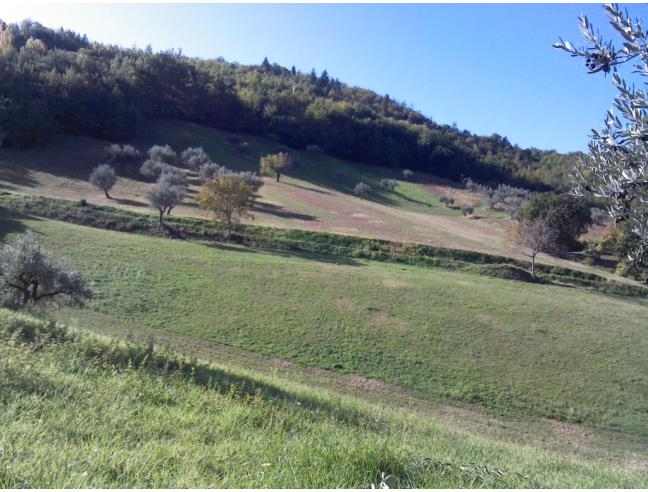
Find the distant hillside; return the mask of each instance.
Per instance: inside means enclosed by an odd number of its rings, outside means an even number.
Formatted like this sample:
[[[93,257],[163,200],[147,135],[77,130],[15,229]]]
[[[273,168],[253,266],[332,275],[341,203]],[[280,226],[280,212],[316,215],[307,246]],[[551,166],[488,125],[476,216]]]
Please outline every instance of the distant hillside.
[[[403,103],[366,89],[349,86],[323,72],[306,74],[264,61],[261,65],[245,66],[220,59],[208,60],[189,58],[176,51],[154,53],[149,49],[127,49],[90,42],[86,37],[63,29],[56,31],[26,20],[19,25],[0,22],[0,71],[2,75],[0,125],[0,138],[4,147],[22,147],[37,144],[56,131],[116,140],[129,138],[142,128],[141,123],[146,118],[174,117],[227,130],[262,135],[297,148],[317,146],[333,156],[379,166],[414,169],[453,179],[469,176],[480,181],[509,182],[534,187],[564,187],[566,174],[575,156],[517,147],[498,134],[484,137],[446,125],[440,125]]]

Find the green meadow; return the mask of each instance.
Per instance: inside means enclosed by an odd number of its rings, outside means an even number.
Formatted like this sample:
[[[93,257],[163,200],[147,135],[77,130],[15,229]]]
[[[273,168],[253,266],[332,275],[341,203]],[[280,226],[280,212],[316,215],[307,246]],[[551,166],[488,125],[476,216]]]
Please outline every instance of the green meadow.
[[[41,219],[25,218],[4,220],[5,240],[26,227],[36,231],[53,254],[65,256],[90,279],[97,296],[84,310],[68,308],[52,313],[57,319],[78,327],[133,336],[152,331],[182,335],[285,360],[291,363],[360,376],[395,385],[429,401],[458,401],[479,404],[492,413],[511,416],[543,416],[648,438],[645,422],[648,412],[647,376],[644,369],[648,350],[646,332],[647,299],[611,296],[581,289],[495,279],[467,273],[349,259],[266,252],[227,245],[194,243],[112,232]]]
[[[196,487],[370,488],[383,482],[392,487],[646,487],[648,478],[645,474],[572,461],[528,447],[499,444],[448,429],[425,418],[387,411],[352,398],[343,398],[294,383],[165,355],[142,346],[120,344],[93,336],[68,334],[33,318],[0,309],[0,411],[0,488]]]

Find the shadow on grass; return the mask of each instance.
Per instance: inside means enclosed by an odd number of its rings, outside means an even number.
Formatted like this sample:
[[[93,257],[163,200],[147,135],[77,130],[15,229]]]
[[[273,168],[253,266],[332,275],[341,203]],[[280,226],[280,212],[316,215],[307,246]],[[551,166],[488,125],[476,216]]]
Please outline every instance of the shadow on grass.
[[[148,204],[145,203],[140,201],[126,198],[120,198],[112,197],[112,200],[119,204],[129,206],[144,207],[148,207]]]
[[[252,210],[255,212],[264,213],[287,219],[294,219],[306,221],[315,221],[319,219],[314,216],[290,211],[281,206],[264,202],[257,202]]]
[[[15,186],[4,185],[4,187],[15,189],[19,186],[28,187],[33,187],[38,185],[38,181],[33,177],[31,170],[20,166],[9,165],[9,166],[0,166],[0,180]]]
[[[85,351],[86,356],[106,360],[118,366],[138,367],[160,375],[169,374],[177,374],[195,384],[234,398],[245,399],[261,396],[261,399],[291,404],[317,412],[322,412],[335,417],[342,425],[365,426],[372,429],[380,429],[381,423],[363,414],[361,410],[350,407],[343,407],[312,396],[283,389],[273,383],[257,380],[250,376],[236,374],[228,371],[183,355],[178,355],[173,349],[160,351],[153,349],[157,339],[153,334],[146,340],[136,340],[134,345],[124,347],[101,345],[97,346],[91,351]],[[82,335],[87,346],[91,346],[92,341]],[[319,418],[315,414],[312,418]],[[148,346],[143,346],[146,341]]]
[[[331,195],[332,195],[332,193],[328,191],[304,186],[294,183],[286,183],[290,186],[309,191],[322,194]]]
[[[216,242],[203,243],[208,247],[224,251],[253,254],[260,254],[278,256],[284,258],[297,258],[324,263],[331,264],[360,267],[365,265],[355,259],[344,256],[334,256],[295,250],[282,250],[266,248],[255,246],[240,245],[236,243]]]
[[[27,231],[27,228],[21,220],[28,219],[36,221],[41,221],[42,219],[36,217],[30,216],[2,207],[0,207],[0,242],[5,243],[7,235],[18,233],[23,233]]]

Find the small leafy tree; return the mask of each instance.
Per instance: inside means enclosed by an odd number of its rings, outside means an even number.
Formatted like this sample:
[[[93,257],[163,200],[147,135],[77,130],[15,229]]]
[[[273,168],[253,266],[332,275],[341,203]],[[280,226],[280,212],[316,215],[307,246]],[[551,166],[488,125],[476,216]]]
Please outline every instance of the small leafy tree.
[[[227,230],[227,237],[231,236],[234,223],[243,218],[254,218],[250,211],[254,205],[256,196],[254,187],[246,181],[244,177],[236,174],[224,174],[215,179],[207,181],[202,187],[197,199],[199,206],[204,209],[210,211],[220,220],[225,222]]]
[[[147,152],[150,160],[159,162],[164,163],[172,167],[176,162],[177,155],[175,151],[168,145],[160,146],[162,145],[153,145]]]
[[[156,179],[160,177],[163,172],[168,171],[174,169],[170,165],[158,160],[149,159],[144,162],[140,168],[140,173],[147,178],[152,179]]]
[[[578,240],[579,236],[587,231],[592,222],[590,207],[583,199],[564,194],[542,193],[531,198],[521,207],[516,207],[514,202],[510,206],[517,211],[517,218],[524,220],[542,219],[556,234],[555,241],[558,248],[564,250],[572,250],[580,247]]]
[[[380,182],[380,187],[388,191],[392,191],[396,189],[397,183],[395,180],[391,179],[381,179]]]
[[[204,165],[211,162],[210,157],[202,147],[191,147],[184,150],[181,155],[181,160],[184,165],[189,168],[193,170],[198,170]]]
[[[469,205],[465,204],[463,206],[462,204],[461,211],[463,216],[469,216],[473,214],[474,212],[474,208]]]
[[[211,179],[215,179],[224,168],[213,162],[207,162],[209,163],[202,164],[198,170],[198,174],[199,180],[203,183]]]
[[[495,207],[499,201],[498,197],[494,194],[491,194],[485,198],[488,206],[491,210],[495,208]]]
[[[543,220],[521,220],[513,225],[514,244],[526,250],[523,254],[531,258],[531,276],[535,279],[535,266],[537,254],[541,252],[550,252],[554,249],[556,236],[556,232]]]
[[[261,158],[260,163],[260,170],[261,174],[269,176],[276,175],[276,181],[279,182],[281,174],[285,174],[290,169],[294,166],[294,160],[287,152],[280,152],[276,154],[267,155]]]
[[[56,300],[60,298],[65,298],[70,302],[81,306],[84,301],[92,298],[92,293],[84,277],[78,273],[71,270],[67,260],[56,261],[46,252],[33,232],[29,231],[18,237],[13,245],[5,245],[0,251],[0,284],[9,302],[15,305],[22,306]]]
[[[618,66],[634,61],[634,73],[645,78],[648,74],[648,31],[644,29],[640,19],[633,19],[616,4],[604,5],[611,25],[620,37],[623,47],[617,47],[613,41],[605,41],[590,23],[587,17],[582,15],[579,20],[587,45],[580,48],[562,39],[553,46],[568,52],[571,56],[583,59],[589,74],[612,72],[611,82],[618,93],[613,102],[614,108],[607,113],[602,130],[592,130],[592,139],[589,145],[589,155],[576,166],[573,173],[574,193],[578,195],[589,194],[606,199],[609,204],[608,213],[618,222],[628,222],[637,240],[633,249],[627,253],[628,261],[637,265],[648,262],[648,124],[648,97],[647,92],[629,83],[619,72]]]
[[[107,164],[100,164],[94,168],[89,177],[89,182],[96,187],[104,192],[107,198],[111,199],[109,192],[115,184],[117,180],[117,175],[113,167]]]
[[[455,200],[454,199],[454,198],[447,196],[441,196],[439,199],[440,202],[443,203],[445,207],[449,207],[453,205]]]
[[[346,172],[343,170],[337,170],[335,176],[336,176],[336,180],[338,183],[342,183],[342,182],[346,176]]]
[[[131,145],[110,144],[104,148],[104,153],[106,158],[109,163],[120,163],[118,164],[132,163],[141,157],[141,152]]]
[[[372,189],[371,189],[370,185],[367,184],[361,181],[362,182],[357,183],[355,187],[354,188],[354,193],[361,198],[365,198],[371,193]]]
[[[178,182],[179,178],[171,173],[166,173],[161,175],[155,186],[149,191],[148,196],[150,206],[159,211],[159,221],[160,227],[164,227],[164,214],[169,215],[173,209],[182,202],[186,194],[187,186]]]

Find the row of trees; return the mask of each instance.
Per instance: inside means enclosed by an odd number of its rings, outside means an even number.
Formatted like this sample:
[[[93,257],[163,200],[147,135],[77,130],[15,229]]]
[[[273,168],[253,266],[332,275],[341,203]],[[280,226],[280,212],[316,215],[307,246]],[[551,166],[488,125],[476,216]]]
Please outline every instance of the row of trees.
[[[140,175],[148,179],[156,179],[155,185],[147,193],[149,205],[159,212],[159,227],[165,227],[164,218],[186,198],[188,191],[188,180],[186,172],[176,166],[183,166],[196,175],[202,184],[202,188],[196,200],[200,207],[211,212],[225,223],[228,236],[232,233],[234,224],[242,218],[254,218],[250,211],[254,207],[257,193],[263,182],[256,173],[247,171],[235,172],[214,162],[202,147],[190,147],[178,154],[168,145],[154,145],[146,153],[146,159],[139,168]],[[112,164],[104,163],[94,168],[89,178],[89,182],[104,192],[107,198],[111,198],[109,193],[117,181],[117,174],[114,164],[134,163],[144,155],[140,151],[129,145],[111,144],[105,148],[105,159]],[[281,175],[293,167],[296,162],[286,151],[261,157],[259,165],[261,173],[276,177],[278,182]]]
[[[470,176],[483,182],[489,181],[554,185],[570,168],[574,157],[532,149],[522,149],[498,134],[487,137],[478,136],[449,125],[438,124],[401,102],[365,89],[348,86],[326,74],[303,73],[268,62],[259,65],[245,66],[223,60],[203,60],[185,57],[178,51],[153,52],[149,49],[128,49],[88,42],[86,38],[67,31],[53,31],[36,23],[8,24],[0,22],[0,70],[3,80],[0,90],[0,132],[4,146],[26,146],[40,141],[56,130],[111,139],[129,138],[147,118],[175,117],[232,131],[263,135],[294,147],[326,152],[339,157],[370,164],[422,171],[453,179]]]

